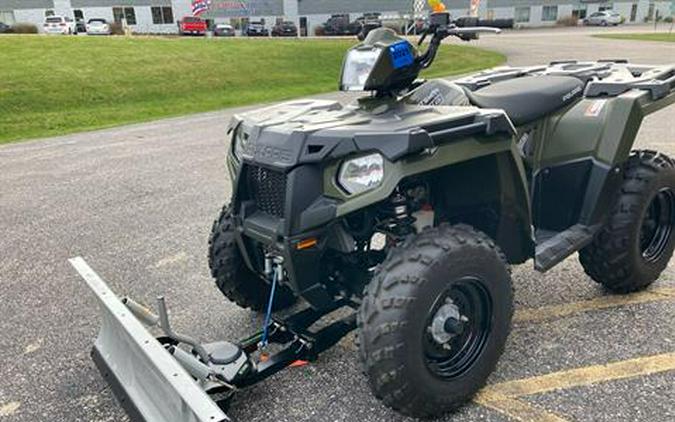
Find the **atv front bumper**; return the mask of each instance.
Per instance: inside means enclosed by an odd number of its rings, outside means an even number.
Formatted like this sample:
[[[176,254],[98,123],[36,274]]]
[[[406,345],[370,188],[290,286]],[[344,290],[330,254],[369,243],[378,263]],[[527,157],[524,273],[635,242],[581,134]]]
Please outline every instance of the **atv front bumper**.
[[[287,276],[286,284],[298,295],[302,297],[316,309],[332,306],[334,299],[321,282],[321,275],[319,271],[321,259],[327,250],[327,245],[332,239],[330,226],[312,230],[293,236],[287,236],[279,235],[275,228],[277,220],[257,211],[256,213],[247,215],[244,219],[241,215],[235,216],[236,233],[239,247],[246,265],[253,271],[259,274],[263,274],[264,268],[264,256],[261,252],[261,248],[272,254],[282,256]]]

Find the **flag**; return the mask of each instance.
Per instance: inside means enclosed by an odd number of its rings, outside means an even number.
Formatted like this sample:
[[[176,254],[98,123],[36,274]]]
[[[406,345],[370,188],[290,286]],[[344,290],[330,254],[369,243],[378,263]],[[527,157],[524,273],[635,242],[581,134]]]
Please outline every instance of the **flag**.
[[[478,12],[480,5],[480,0],[471,0],[470,3],[470,11],[469,15],[473,17],[477,17],[478,16]]]
[[[192,12],[193,16],[199,16],[205,12],[208,11],[210,1],[206,0],[192,0]]]

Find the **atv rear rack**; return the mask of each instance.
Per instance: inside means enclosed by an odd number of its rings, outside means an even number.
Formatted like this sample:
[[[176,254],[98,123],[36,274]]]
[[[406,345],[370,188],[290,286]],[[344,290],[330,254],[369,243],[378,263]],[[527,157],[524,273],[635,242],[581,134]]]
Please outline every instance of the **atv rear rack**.
[[[338,300],[330,308],[319,310],[306,308],[283,318],[273,318],[269,327],[268,342],[277,345],[278,352],[269,355],[261,349],[262,331],[235,343],[222,341],[203,344],[188,336],[175,333],[170,327],[163,297],[158,298],[158,315],[129,298],[118,298],[108,286],[89,266],[82,257],[69,260],[95,295],[101,311],[102,325],[91,352],[92,358],[104,378],[110,385],[115,396],[133,421],[212,422],[232,421],[224,412],[234,391],[255,384],[290,366],[315,360],[320,353],[331,347],[356,327],[354,308],[358,305],[350,300]],[[316,331],[309,329],[323,317],[344,307],[350,308],[347,316],[334,320]],[[149,332],[148,327],[158,327],[166,335],[155,337]]]

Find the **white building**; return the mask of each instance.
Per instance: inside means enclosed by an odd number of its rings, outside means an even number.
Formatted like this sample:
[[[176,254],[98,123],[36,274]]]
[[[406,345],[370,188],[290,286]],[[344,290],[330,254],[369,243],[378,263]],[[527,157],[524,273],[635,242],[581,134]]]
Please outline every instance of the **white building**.
[[[64,15],[82,19],[101,18],[119,22],[124,18],[134,31],[140,33],[177,33],[176,21],[191,14],[191,0],[0,0],[0,22],[11,24],[16,22],[33,23],[40,29],[46,14]],[[410,17],[416,4],[426,3],[419,0],[211,0],[211,7],[207,17],[217,22],[228,22],[232,19],[264,20],[267,27],[271,27],[279,19],[295,21],[298,26],[310,34],[333,14],[349,14],[352,20],[367,12],[380,12],[387,16]],[[627,23],[640,23],[657,15],[662,17],[671,15],[671,0],[481,0],[479,14],[482,19],[513,19],[518,26],[539,26],[554,25],[559,19],[573,15],[582,18],[599,10],[614,9],[622,15]],[[453,16],[468,15],[470,0],[444,0]]]
[[[88,20],[94,18],[104,18],[111,22],[121,22],[123,16],[134,32],[143,33],[177,33],[176,21],[185,15],[190,15],[190,0],[0,0],[0,21],[7,24],[18,23],[32,23],[41,28],[46,15],[52,14]]]

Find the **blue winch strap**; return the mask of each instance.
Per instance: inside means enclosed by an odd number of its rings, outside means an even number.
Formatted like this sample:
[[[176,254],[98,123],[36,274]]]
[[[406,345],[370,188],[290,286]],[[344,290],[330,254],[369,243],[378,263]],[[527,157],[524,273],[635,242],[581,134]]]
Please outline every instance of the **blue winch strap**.
[[[279,269],[275,268],[272,275],[272,284],[270,293],[264,322],[263,333],[261,342],[262,348],[268,344],[268,334],[272,311],[273,302],[275,293],[278,276],[278,270]]]

